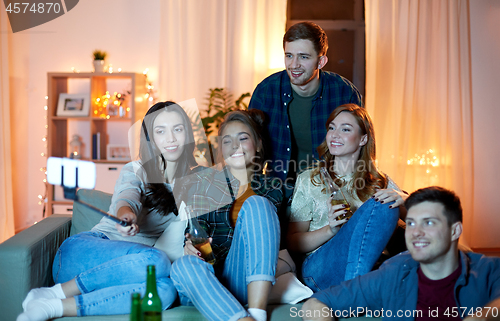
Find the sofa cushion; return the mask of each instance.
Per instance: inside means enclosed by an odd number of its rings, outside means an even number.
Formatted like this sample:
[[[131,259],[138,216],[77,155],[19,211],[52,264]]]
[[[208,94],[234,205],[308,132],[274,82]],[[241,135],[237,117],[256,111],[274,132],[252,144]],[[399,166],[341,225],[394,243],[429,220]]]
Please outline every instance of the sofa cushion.
[[[72,226],[71,227],[70,235],[74,235],[84,231],[88,231],[98,223],[99,223],[103,216],[89,208],[75,202],[73,208]],[[79,189],[77,195],[80,201],[91,205],[107,212],[109,209],[111,202],[112,194],[107,193],[95,190]]]

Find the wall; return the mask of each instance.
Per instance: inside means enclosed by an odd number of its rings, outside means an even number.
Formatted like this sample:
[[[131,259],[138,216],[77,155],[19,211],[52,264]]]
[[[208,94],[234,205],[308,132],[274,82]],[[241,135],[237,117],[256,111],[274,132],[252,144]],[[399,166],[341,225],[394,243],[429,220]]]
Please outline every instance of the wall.
[[[102,49],[108,52],[108,62],[112,64],[114,69],[120,68],[124,71],[139,72],[149,68],[149,79],[154,83],[158,83],[159,47],[160,1],[110,0],[105,1],[93,0],[80,1],[76,7],[59,18],[34,28],[13,34],[11,38],[10,49],[11,100],[13,105],[12,116],[14,191],[15,198],[14,203],[16,231],[26,227],[43,218],[42,206],[38,204],[38,195],[45,193],[44,174],[40,169],[45,166],[46,158],[40,155],[46,151],[42,139],[46,134],[46,124],[44,107],[47,90],[47,72],[71,72],[72,66],[83,72],[92,70],[92,58],[91,54],[94,49]]]
[[[497,168],[500,157],[500,145],[498,141],[498,121],[500,117],[500,111],[497,94],[500,81],[500,64],[497,59],[500,55],[500,9],[500,0],[470,0],[471,43],[473,98],[474,189],[474,211],[471,246],[478,248],[500,248],[500,238],[498,231],[500,224],[500,215],[497,215],[500,208],[499,186],[500,180],[500,173]]]

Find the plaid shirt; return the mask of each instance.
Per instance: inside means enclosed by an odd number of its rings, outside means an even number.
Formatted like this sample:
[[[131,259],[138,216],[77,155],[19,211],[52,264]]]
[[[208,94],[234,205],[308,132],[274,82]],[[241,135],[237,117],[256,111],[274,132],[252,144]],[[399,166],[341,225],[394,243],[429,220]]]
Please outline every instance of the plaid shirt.
[[[292,146],[290,126],[287,108],[293,98],[290,80],[286,70],[276,73],[263,80],[255,89],[249,105],[249,109],[256,108],[266,113],[268,125],[268,133],[271,140],[271,155],[273,175],[285,181],[288,170],[288,163],[291,159]],[[331,112],[338,106],[348,103],[354,103],[362,106],[361,95],[352,83],[338,74],[320,70],[320,86],[313,99],[311,113],[312,149],[311,153],[314,157],[319,158],[316,149],[323,141],[326,135],[326,122]]]
[[[238,191],[239,185],[239,181],[225,168],[221,171],[208,168],[200,172],[193,174],[197,179],[190,191],[189,199],[186,205],[191,205],[201,226],[206,230],[208,234],[212,239],[212,246],[213,252],[216,258],[216,267],[222,267],[231,245],[235,228],[231,225],[230,218],[230,213],[232,205],[235,199],[235,195],[233,191]],[[265,197],[279,209],[283,196],[281,182],[275,178],[255,173],[252,178],[251,188],[257,195]]]

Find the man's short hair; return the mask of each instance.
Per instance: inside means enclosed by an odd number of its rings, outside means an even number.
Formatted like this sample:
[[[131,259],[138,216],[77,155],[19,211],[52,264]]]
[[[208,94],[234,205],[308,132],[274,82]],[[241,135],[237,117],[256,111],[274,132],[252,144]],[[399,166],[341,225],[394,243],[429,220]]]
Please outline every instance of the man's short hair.
[[[456,222],[462,222],[462,210],[461,203],[459,198],[453,191],[437,186],[432,186],[420,189],[419,189],[409,195],[404,204],[408,211],[412,206],[428,201],[429,202],[441,203],[444,207],[444,214],[447,219],[449,226]]]
[[[296,40],[310,40],[313,44],[314,48],[319,56],[325,56],[327,52],[328,48],[328,41],[327,36],[323,29],[315,23],[309,22],[302,22],[294,25],[289,28],[285,34],[283,38],[283,48],[285,48],[286,42],[292,42]]]

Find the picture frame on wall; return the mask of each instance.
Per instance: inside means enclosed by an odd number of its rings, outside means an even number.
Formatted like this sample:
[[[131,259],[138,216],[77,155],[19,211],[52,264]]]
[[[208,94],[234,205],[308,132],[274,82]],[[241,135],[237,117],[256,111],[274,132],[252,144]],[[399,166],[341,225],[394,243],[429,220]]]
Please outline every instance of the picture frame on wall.
[[[85,117],[89,116],[90,106],[90,98],[89,94],[78,94],[60,93],[59,97],[57,110],[56,115],[59,116],[81,117]]]

